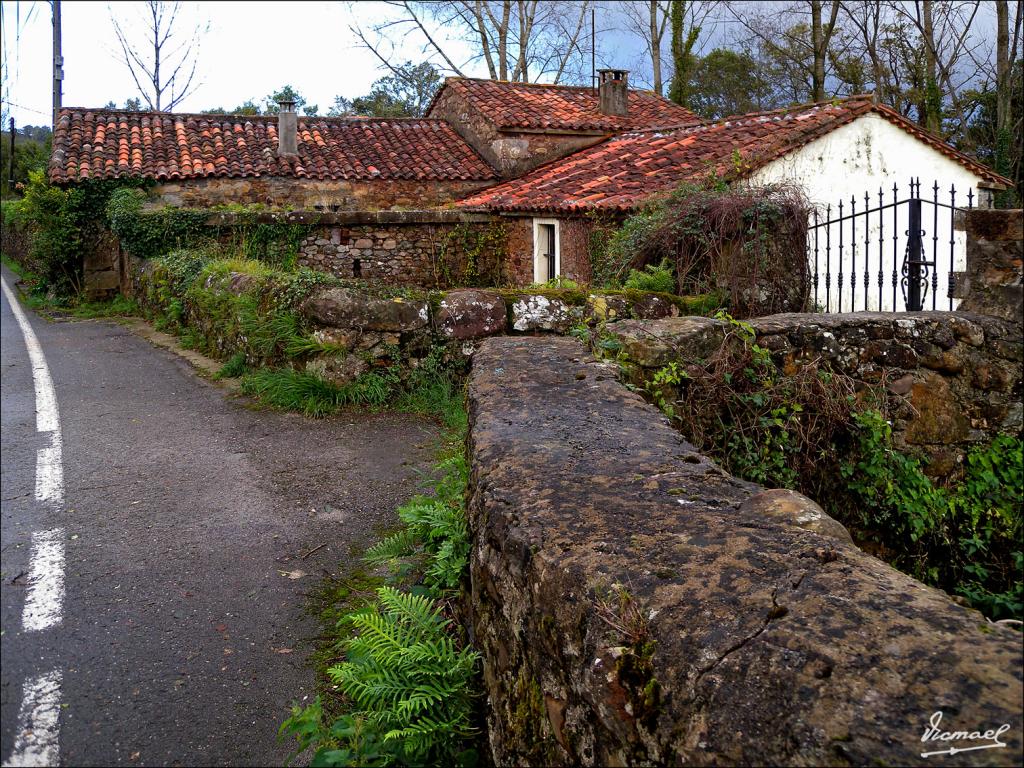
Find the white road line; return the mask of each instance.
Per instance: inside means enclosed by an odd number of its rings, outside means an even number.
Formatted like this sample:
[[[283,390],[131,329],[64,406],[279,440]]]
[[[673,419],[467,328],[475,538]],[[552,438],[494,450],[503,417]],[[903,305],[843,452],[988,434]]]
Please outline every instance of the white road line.
[[[61,435],[58,430],[50,433],[50,445],[39,449],[37,453],[35,491],[36,499],[40,502],[57,505],[62,504],[64,491],[63,484]]]
[[[60,624],[64,590],[65,541],[62,527],[40,532],[33,533],[27,594],[23,612],[23,629],[28,632],[41,631]]]
[[[56,395],[48,367],[39,342],[15,296],[1,276],[0,284],[24,338],[32,369],[35,394],[37,432],[48,433],[48,445],[37,450],[35,496],[39,502],[57,507],[64,503],[64,486],[62,456],[62,440]],[[59,758],[59,729],[61,670],[25,681],[12,754],[2,766],[56,766]],[[61,623],[64,593],[65,559],[65,539],[62,527],[33,533],[26,600],[22,615],[24,631],[29,632],[45,630]]]
[[[59,749],[58,738],[58,721],[60,709],[60,687],[62,679],[60,670],[26,681],[23,687],[23,697],[18,719],[13,751],[11,757],[2,764],[4,768],[18,766],[54,766],[58,764]]]
[[[48,367],[39,342],[15,296],[1,276],[0,283],[24,338],[32,368],[36,402],[36,412],[37,432],[60,432],[59,415],[55,393]]]

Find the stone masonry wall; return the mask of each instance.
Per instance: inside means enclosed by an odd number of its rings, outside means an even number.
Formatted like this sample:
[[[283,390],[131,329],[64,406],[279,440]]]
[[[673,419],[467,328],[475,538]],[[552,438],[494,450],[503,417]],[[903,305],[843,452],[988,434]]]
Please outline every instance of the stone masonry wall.
[[[559,159],[579,150],[592,146],[605,138],[606,134],[598,132],[562,133],[538,133],[499,131],[497,126],[474,109],[452,89],[445,89],[431,111],[428,117],[446,119],[467,142],[505,178],[515,178],[541,165]]]
[[[418,224],[356,225],[344,227],[323,227],[304,240],[300,246],[299,264],[343,278],[378,280],[388,283],[433,288],[445,285],[441,246],[445,228],[450,225],[422,223]]]
[[[1024,211],[976,209],[958,212],[958,227],[967,231],[967,270],[957,274],[954,297],[963,299],[958,310],[991,315],[1018,322],[1024,321]]]
[[[963,313],[925,312],[917,313],[783,314],[749,320],[757,334],[757,343],[770,350],[776,363],[786,372],[813,361],[851,376],[864,394],[869,389],[884,395],[896,447],[924,455],[928,474],[942,478],[956,474],[970,446],[990,439],[1000,432],[1019,433],[1022,423],[1022,361],[1024,357],[1020,326],[997,318]],[[683,363],[705,357],[720,346],[726,327],[723,322],[704,318],[672,318],[648,322],[624,321],[607,329],[623,343],[622,359],[632,367],[631,380],[640,385],[649,380],[657,369],[671,362]]]
[[[588,220],[579,218],[558,218],[560,235],[560,264],[562,277],[584,284],[589,284],[592,278],[590,255],[590,234],[593,226]],[[507,219],[509,231],[508,246],[508,262],[510,278],[514,285],[525,286],[534,282],[534,241],[532,217],[511,217]]]
[[[262,204],[272,207],[290,207],[303,210],[346,211],[355,210],[423,209],[444,205],[483,188],[493,185],[494,181],[431,181],[397,180],[361,181],[300,179],[285,177],[263,177],[259,178],[218,178],[159,183],[153,190],[157,205],[199,208],[228,204]]]
[[[949,749],[950,741],[921,741],[930,719],[940,711],[942,730],[988,731],[987,744],[998,729],[1005,748],[963,752],[948,760],[959,765],[1012,765],[1021,763],[1022,658],[1019,632],[996,625],[854,547],[843,528],[806,498],[788,491],[767,491],[729,476],[688,445],[656,410],[617,382],[615,367],[595,362],[572,338],[487,338],[475,354],[469,387],[471,480],[468,508],[473,535],[471,593],[466,606],[483,660],[491,753],[495,765],[930,765],[924,751]]]
[[[301,360],[308,370],[336,384],[348,383],[378,362],[391,364],[395,352],[412,367],[436,345],[450,344],[464,355],[471,355],[479,339],[498,334],[565,334],[578,327],[614,323],[626,318],[659,318],[677,316],[686,310],[688,300],[664,294],[630,291],[587,294],[577,291],[539,291],[461,289],[430,292],[356,283],[345,286],[316,288],[297,309],[312,336],[332,349]],[[213,355],[223,360],[249,348],[236,318],[216,314],[236,296],[248,295],[261,302],[280,289],[273,280],[235,271],[209,277],[202,287],[206,293],[220,294],[225,301],[196,301],[188,290],[172,296],[161,259],[143,260],[126,255],[123,292],[137,301],[150,315],[165,315],[174,299],[185,323],[205,335]],[[253,365],[293,364],[296,360],[253,358],[247,361]]]

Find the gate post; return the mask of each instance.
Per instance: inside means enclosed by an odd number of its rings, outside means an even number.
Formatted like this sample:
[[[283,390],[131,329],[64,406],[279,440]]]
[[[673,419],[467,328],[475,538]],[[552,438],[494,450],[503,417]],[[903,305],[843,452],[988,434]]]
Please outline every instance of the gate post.
[[[923,307],[921,287],[922,277],[922,268],[925,264],[922,241],[921,214],[921,199],[915,195],[909,199],[909,217],[907,250],[902,271],[903,275],[904,291],[907,311],[921,311]]]

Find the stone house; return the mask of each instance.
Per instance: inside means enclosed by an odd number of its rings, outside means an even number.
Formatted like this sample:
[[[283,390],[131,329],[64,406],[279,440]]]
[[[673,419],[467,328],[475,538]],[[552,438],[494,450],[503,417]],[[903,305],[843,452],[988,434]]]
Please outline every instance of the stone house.
[[[48,174],[54,184],[72,184],[92,178],[144,177],[153,180],[154,205],[206,207],[232,203],[259,203],[275,209],[319,212],[320,227],[300,246],[304,263],[343,276],[430,286],[453,280],[445,244],[453,233],[475,232],[486,243],[486,233],[500,228],[505,259],[501,279],[521,285],[563,276],[586,283],[590,277],[590,241],[594,218],[621,219],[654,195],[709,176],[755,184],[786,180],[803,185],[813,203],[826,204],[911,174],[934,177],[980,196],[1009,182],[866,96],[708,122],[652,92],[629,89],[626,71],[601,70],[598,89],[448,78],[422,119],[390,119],[299,117],[287,102],[276,116],[177,114],[70,108],[60,112]],[[117,271],[116,258],[100,269]]]
[[[287,102],[276,116],[177,114],[78,108],[63,108],[58,119],[48,172],[52,184],[71,185],[89,179],[145,178],[153,181],[151,206],[211,207],[232,204],[261,204],[273,209],[320,212],[323,226],[301,245],[303,261],[345,277],[360,277],[424,285],[436,284],[445,268],[442,242],[446,233],[460,227],[481,230],[494,223],[505,230],[505,221],[489,214],[447,210],[455,201],[626,130],[696,121],[692,113],[651,92],[630,90],[624,71],[603,71],[600,89],[448,78],[423,119],[391,119],[300,117]],[[99,254],[86,272],[110,287],[116,286],[120,262],[116,254]],[[509,231],[510,248],[532,247],[532,231]]]
[[[589,235],[595,219],[619,220],[659,194],[668,193],[682,183],[712,178],[755,185],[789,181],[803,188],[812,204],[824,210],[840,201],[863,200],[864,193],[890,189],[895,180],[903,187],[913,175],[939,182],[944,196],[954,184],[964,205],[970,190],[978,206],[995,190],[1013,183],[918,127],[898,113],[875,102],[870,95],[672,127],[658,127],[619,133],[593,146],[458,201],[461,210],[487,212],[507,217],[518,235],[509,254],[510,272],[520,282],[540,281],[555,273],[585,282],[589,280]],[[950,271],[964,269],[964,233],[953,230],[949,214],[937,221],[937,231],[927,233],[941,243],[953,241],[959,255]],[[877,225],[866,233],[872,243],[878,239]],[[871,293],[867,298],[877,309],[878,293]],[[940,285],[940,301],[946,301],[946,285]]]

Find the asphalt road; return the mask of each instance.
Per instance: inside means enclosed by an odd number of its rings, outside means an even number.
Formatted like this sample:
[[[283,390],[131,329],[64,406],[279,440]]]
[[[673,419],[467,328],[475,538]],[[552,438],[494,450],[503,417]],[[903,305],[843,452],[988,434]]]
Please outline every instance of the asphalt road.
[[[33,375],[23,336],[5,297],[2,309],[2,483],[2,562],[0,714],[0,760],[8,765],[17,746],[26,681],[59,672],[59,762],[64,765],[279,765],[288,751],[275,734],[291,703],[310,693],[315,680],[306,660],[318,629],[306,599],[326,571],[346,567],[353,546],[371,543],[375,527],[394,522],[393,508],[417,490],[418,470],[429,466],[436,430],[418,419],[393,415],[350,415],[324,421],[257,409],[201,378],[179,356],[153,346],[112,321],[49,322],[27,312],[49,367],[59,409],[65,490],[62,504],[43,504],[36,497],[37,452],[47,441],[37,429]],[[23,614],[32,576],[32,536],[46,530],[59,530],[64,549],[64,590],[59,623],[29,632]]]

